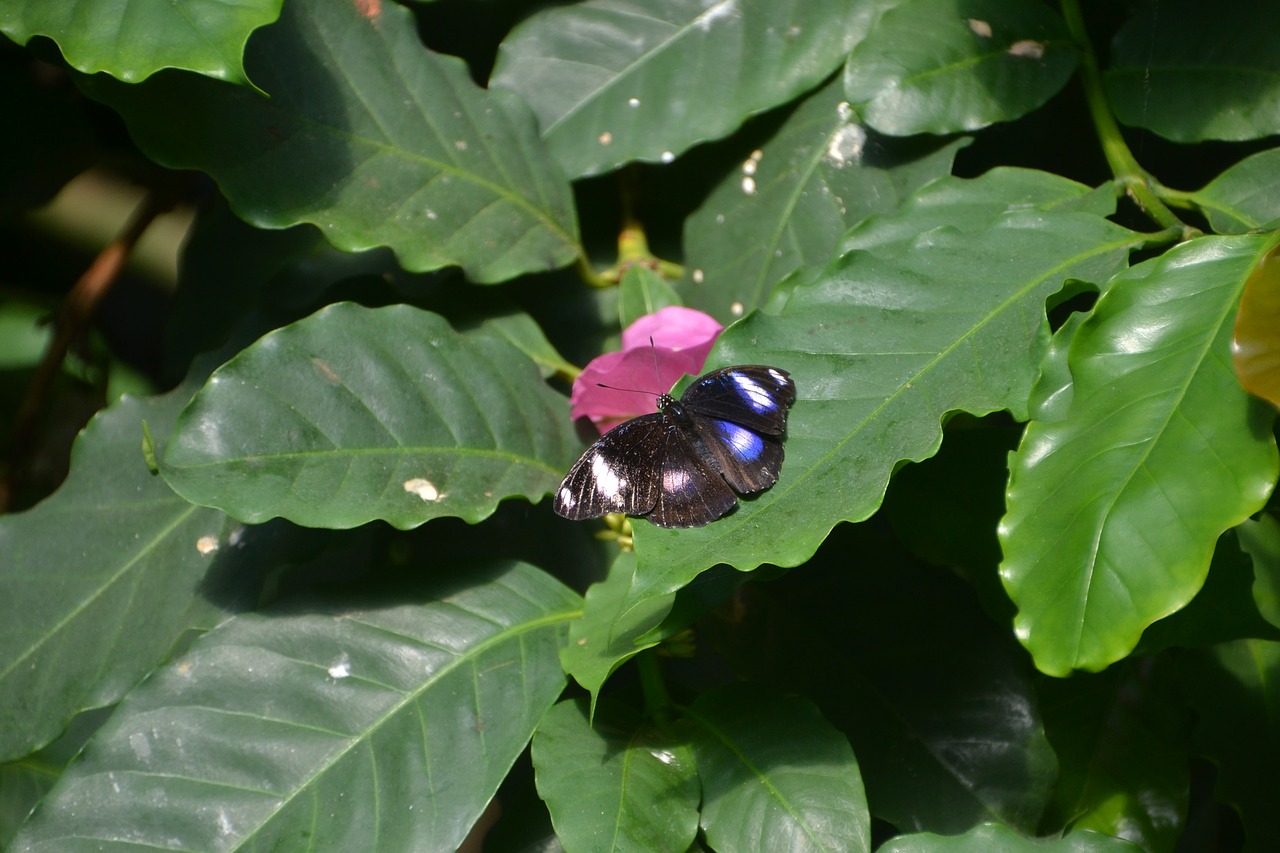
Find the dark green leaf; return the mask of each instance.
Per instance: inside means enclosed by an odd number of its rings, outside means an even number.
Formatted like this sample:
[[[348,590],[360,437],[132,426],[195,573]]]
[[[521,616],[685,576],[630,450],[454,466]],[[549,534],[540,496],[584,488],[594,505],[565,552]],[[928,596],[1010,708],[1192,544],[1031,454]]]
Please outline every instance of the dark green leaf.
[[[1267,425],[1273,417],[1241,391],[1229,366],[1229,343],[1236,306],[1246,277],[1270,244],[1258,238],[1205,238],[1179,247],[1118,276],[1073,338],[1067,356],[1073,382],[1071,401],[1031,424],[1013,463],[1006,516],[1000,531],[1005,557],[1001,575],[1019,610],[1014,627],[1044,673],[1064,675],[1074,668],[1099,670],[1130,653],[1146,626],[1187,604],[1202,585],[1218,535],[1259,509],[1274,484],[1280,462]]]
[[[240,57],[251,32],[277,19],[283,0],[239,0],[233,4],[214,0],[186,0],[170,3],[150,3],[136,0],[15,0],[0,5],[0,31],[21,44],[40,34],[56,41],[71,67],[87,73],[104,71],[123,81],[138,82],[165,68],[181,68],[235,83],[248,84]]]
[[[762,850],[811,851],[870,851],[870,820],[857,761],[845,737],[831,726],[808,700],[745,685],[735,685],[703,693],[686,712],[698,725],[692,742],[703,791],[702,826],[711,847],[721,853]]]
[[[628,268],[620,283],[618,298],[619,323],[621,328],[625,329],[641,316],[652,314],[665,307],[683,304],[673,287],[656,272],[643,265],[635,264]]]
[[[1214,230],[1224,234],[1237,234],[1264,227],[1280,219],[1280,148],[1273,148],[1247,157],[1227,169],[1198,191],[1189,194],[1189,198],[1203,210]]]
[[[533,363],[509,343],[487,333],[457,334],[442,317],[405,306],[370,309],[343,302],[266,336],[215,372],[181,417],[163,461],[163,474],[174,488],[193,502],[215,506],[251,523],[281,515],[306,526],[347,528],[378,518],[405,529],[435,517],[452,516],[475,522],[490,515],[500,500],[516,495],[537,500],[557,485],[578,447],[563,398],[546,387]]]
[[[1259,613],[1272,625],[1280,627],[1280,522],[1270,515],[1262,515],[1257,521],[1245,520],[1237,529],[1241,548],[1251,557],[1254,573],[1252,591]]]
[[[749,116],[784,103],[817,84],[837,68],[876,10],[880,0],[862,0],[834,5],[817,0],[779,0],[740,3],[734,0],[591,0],[540,10],[516,28],[502,44],[490,85],[521,94],[533,107],[548,145],[572,178],[608,171],[629,161],[669,162],[695,143],[728,135]]]
[[[1072,831],[1061,838],[1030,839],[1008,827],[995,824],[982,824],[959,836],[942,836],[932,833],[922,833],[894,838],[879,849],[878,853],[991,853],[995,851],[1002,853],[1138,853],[1143,849],[1125,840],[1089,830]]]
[[[566,624],[580,605],[577,596],[546,574],[525,564],[509,563],[433,579],[404,597],[339,602],[332,607],[238,616],[196,641],[185,655],[132,691],[20,833],[11,850],[89,850],[106,843],[180,849],[455,850],[481,812],[565,682],[557,657]]]
[[[546,801],[560,842],[568,853],[616,851],[685,851],[693,841],[698,825],[699,786],[691,749],[642,721],[636,713],[619,704],[603,700],[589,721],[586,701],[569,701],[559,703],[545,715],[533,740],[532,751],[539,793]]]
[[[1164,0],[1139,7],[1139,13],[1116,34],[1112,56],[1113,67],[1106,73],[1107,92],[1118,118],[1126,124],[1146,128],[1177,142],[1192,142],[1211,139],[1234,140],[1257,139],[1280,132],[1280,56],[1274,49],[1274,34],[1280,30],[1280,6],[1268,0],[1243,0],[1222,4],[1208,4],[1194,0]]]
[[[869,125],[887,134],[948,133],[978,129],[996,122],[1013,120],[1044,104],[1068,81],[1076,65],[1077,53],[1059,16],[1045,4],[1011,0],[909,0],[887,11],[851,54],[843,75],[845,95]]]
[[[90,93],[118,110],[147,154],[170,167],[202,169],[212,175],[238,215],[259,227],[282,228],[304,222],[315,224],[336,247],[352,252],[388,245],[406,269],[419,272],[457,264],[475,281],[494,282],[567,264],[578,254],[576,220],[567,183],[541,145],[526,108],[507,93],[483,91],[472,82],[461,60],[423,50],[410,13],[392,3],[370,4],[298,0],[285,4],[281,20],[252,40],[246,61],[253,78],[271,97],[192,76],[168,73],[134,87],[96,78],[85,82]]]

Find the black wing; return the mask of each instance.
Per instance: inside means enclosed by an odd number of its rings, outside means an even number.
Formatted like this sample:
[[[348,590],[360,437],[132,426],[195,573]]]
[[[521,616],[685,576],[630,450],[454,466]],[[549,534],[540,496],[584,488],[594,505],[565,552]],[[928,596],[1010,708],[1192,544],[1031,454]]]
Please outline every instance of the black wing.
[[[691,419],[698,437],[724,478],[735,491],[742,494],[752,494],[769,488],[777,482],[784,456],[783,448],[777,437],[762,434],[754,430],[729,421],[695,414]]]
[[[569,471],[556,493],[553,506],[556,513],[571,520],[582,520],[613,512],[640,515],[650,512],[658,502],[661,480],[661,460],[667,441],[669,421],[661,412],[633,418],[608,432],[588,448]]]
[[[767,435],[781,435],[785,430],[788,409],[796,400],[796,386],[786,371],[772,367],[757,365],[743,365],[724,368],[710,372],[697,380],[685,391],[680,402],[690,414],[730,421]]]
[[[710,469],[690,440],[674,422],[669,422],[660,467],[660,488],[656,506],[644,517],[652,523],[664,527],[701,527],[725,515],[737,505],[737,498],[721,476]]]

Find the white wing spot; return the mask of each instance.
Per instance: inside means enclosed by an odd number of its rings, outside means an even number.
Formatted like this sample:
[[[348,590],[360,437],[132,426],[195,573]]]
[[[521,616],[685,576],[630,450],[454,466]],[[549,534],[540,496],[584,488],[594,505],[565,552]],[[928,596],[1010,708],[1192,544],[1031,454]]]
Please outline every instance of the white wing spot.
[[[592,472],[595,482],[596,490],[610,506],[621,506],[623,492],[628,488],[629,484],[626,478],[619,475],[601,454],[597,454],[592,461]]]

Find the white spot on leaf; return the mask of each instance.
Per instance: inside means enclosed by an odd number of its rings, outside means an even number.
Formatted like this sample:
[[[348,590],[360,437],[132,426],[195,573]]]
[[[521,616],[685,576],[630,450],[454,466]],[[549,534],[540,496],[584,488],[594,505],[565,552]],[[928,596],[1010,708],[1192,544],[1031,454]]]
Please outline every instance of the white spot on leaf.
[[[329,666],[328,671],[329,676],[336,680],[344,679],[350,676],[351,672],[351,668],[349,658],[344,652],[334,663]]]
[[[219,544],[216,536],[207,535],[201,537],[197,540],[196,547],[198,551],[202,556],[206,556],[218,550]]]
[[[442,496],[437,487],[429,480],[422,478],[413,478],[404,482],[403,487],[406,492],[416,495],[425,502],[433,502],[439,500]]]
[[[992,35],[992,29],[990,24],[984,20],[971,18],[966,20],[969,27],[974,34],[984,38],[990,38]]]
[[[1044,43],[1034,40],[1024,39],[1015,42],[1008,47],[1007,52],[1010,56],[1029,59],[1038,60],[1043,59],[1045,52],[1045,47]]]

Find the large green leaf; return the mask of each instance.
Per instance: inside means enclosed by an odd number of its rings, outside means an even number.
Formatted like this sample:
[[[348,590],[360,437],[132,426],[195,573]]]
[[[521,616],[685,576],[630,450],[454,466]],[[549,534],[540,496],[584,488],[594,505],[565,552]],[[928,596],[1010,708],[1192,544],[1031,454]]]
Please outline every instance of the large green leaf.
[[[19,834],[12,851],[98,849],[105,843],[169,849],[456,850],[565,683],[557,655],[566,624],[580,606],[577,596],[545,573],[526,564],[508,563],[445,576],[439,573],[410,593],[361,601],[345,598],[327,607],[237,616],[195,642],[189,652],[131,692]]]
[[[1222,234],[1237,234],[1261,228],[1280,219],[1280,148],[1273,148],[1245,158],[1227,169],[1198,191],[1188,194],[1188,198],[1204,211],[1214,229]]]
[[[458,335],[440,316],[406,306],[369,309],[343,302],[267,335],[216,371],[179,419],[161,471],[176,491],[194,502],[217,507],[250,523],[281,515],[306,526],[347,528],[378,518],[405,529],[435,517],[452,516],[475,522],[490,515],[501,499],[520,495],[537,500],[557,485],[578,447],[564,399],[544,385],[536,365],[506,340],[483,331]]]
[[[78,711],[115,702],[168,653],[185,629],[212,626],[234,602],[210,595],[212,578],[245,571],[244,551],[229,546],[245,537],[244,529],[216,511],[190,505],[149,471],[142,453],[143,420],[162,430],[174,421],[192,391],[186,385],[166,397],[148,399],[126,398],[96,416],[77,439],[70,476],[55,494],[29,511],[0,518],[0,761],[22,756],[56,738]]]
[[[772,284],[797,268],[823,265],[832,258],[842,232],[869,214],[893,210],[905,194],[930,181],[949,174],[953,156],[962,143],[952,143],[915,161],[871,140],[844,98],[838,80],[832,82],[806,99],[759,148],[742,154],[741,167],[728,173],[684,224],[686,266],[692,270],[684,289],[689,304],[728,322],[763,304]]]
[[[1013,120],[1042,105],[1066,83],[1075,68],[1077,52],[1059,15],[1045,4],[1011,0],[909,0],[887,11],[849,57],[844,76],[845,95],[869,125],[887,134],[948,133],[979,129],[995,122]]]
[[[586,701],[567,700],[553,707],[543,719],[531,745],[539,793],[545,799],[560,843],[568,853],[619,851],[684,851],[692,843],[698,827],[699,784],[690,748],[648,724],[624,705],[603,700],[589,721]]]
[[[857,760],[845,737],[831,726],[808,700],[745,685],[733,685],[701,695],[686,712],[697,724],[692,743],[703,790],[702,826],[711,847],[721,853],[762,850],[811,851],[870,851],[870,819]]]
[[[1184,692],[1198,716],[1193,741],[1195,752],[1210,759],[1218,768],[1217,797],[1237,809],[1246,833],[1245,852],[1259,853],[1280,847],[1280,814],[1274,807],[1276,790],[1280,790],[1280,744],[1280,643],[1257,640],[1242,640],[1190,653],[1184,661]]]
[[[1261,508],[1277,477],[1277,450],[1268,425],[1273,417],[1241,390],[1230,367],[1230,339],[1235,310],[1245,280],[1271,243],[1264,237],[1210,238],[1185,244],[1118,276],[1066,350],[1071,379],[1070,400],[1045,412],[1029,426],[1012,464],[1007,513],[1000,530],[1005,559],[1001,571],[1007,590],[1019,609],[1014,627],[1044,673],[1064,675],[1074,668],[1099,670],[1130,653],[1146,626],[1184,606],[1202,585],[1218,535]]]
[[[69,64],[84,73],[105,72],[123,81],[138,82],[164,68],[180,68],[236,83],[248,84],[240,56],[251,32],[277,19],[283,0],[240,0],[231,4],[220,0],[177,0],[160,4],[141,0],[10,0],[0,5],[0,31],[23,45],[33,36],[47,36],[56,41]]]
[[[409,12],[393,4],[330,3],[323,0],[295,0],[285,5],[281,19],[252,40],[245,58],[252,76],[271,97],[172,72],[132,87],[97,77],[84,82],[90,94],[119,110],[142,149],[168,167],[199,168],[213,176],[239,216],[261,227],[280,228],[304,222],[316,224],[334,245],[349,252],[389,245],[405,268],[416,272],[458,264],[475,281],[492,282],[569,263],[578,253],[575,216],[568,184],[541,144],[527,109],[509,94],[482,90],[471,81],[463,61],[424,50]]]
[[[761,362],[791,371],[799,395],[789,419],[785,461],[778,484],[723,519],[698,530],[666,530],[635,521],[635,534],[641,562],[629,598],[633,603],[678,589],[708,566],[724,562],[746,571],[766,562],[789,567],[808,559],[835,523],[869,517],[878,507],[890,475],[904,461],[925,459],[937,450],[943,420],[952,412],[1024,411],[1048,333],[1043,304],[1069,276],[1101,282],[1122,265],[1135,235],[1098,217],[1072,212],[1014,211],[983,230],[968,234],[948,227],[922,233],[913,245],[884,253],[858,251],[847,254],[812,282],[792,289],[776,315],[757,313],[723,333],[708,365]]]
[[[1196,0],[1162,0],[1138,7],[1140,11],[1115,37],[1111,68],[1105,75],[1108,95],[1118,118],[1126,124],[1146,128],[1177,142],[1193,142],[1210,139],[1243,140],[1260,138],[1280,132],[1280,56],[1274,49],[1275,33],[1280,31],[1280,5],[1268,0],[1235,0],[1231,3],[1209,4]]]
[[[932,833],[921,833],[893,838],[879,849],[879,853],[991,853],[995,851],[1002,853],[1138,853],[1143,849],[1123,839],[1088,830],[1071,831],[1060,838],[1028,838],[1008,827],[996,824],[982,824],[959,836],[944,836]]]
[[[726,136],[751,115],[786,102],[815,85],[836,69],[884,0],[855,0],[835,5],[815,0],[589,0],[542,10],[515,28],[501,46],[490,85],[519,93],[533,106],[548,146],[573,178],[596,174],[633,160],[667,162],[698,142]]]

